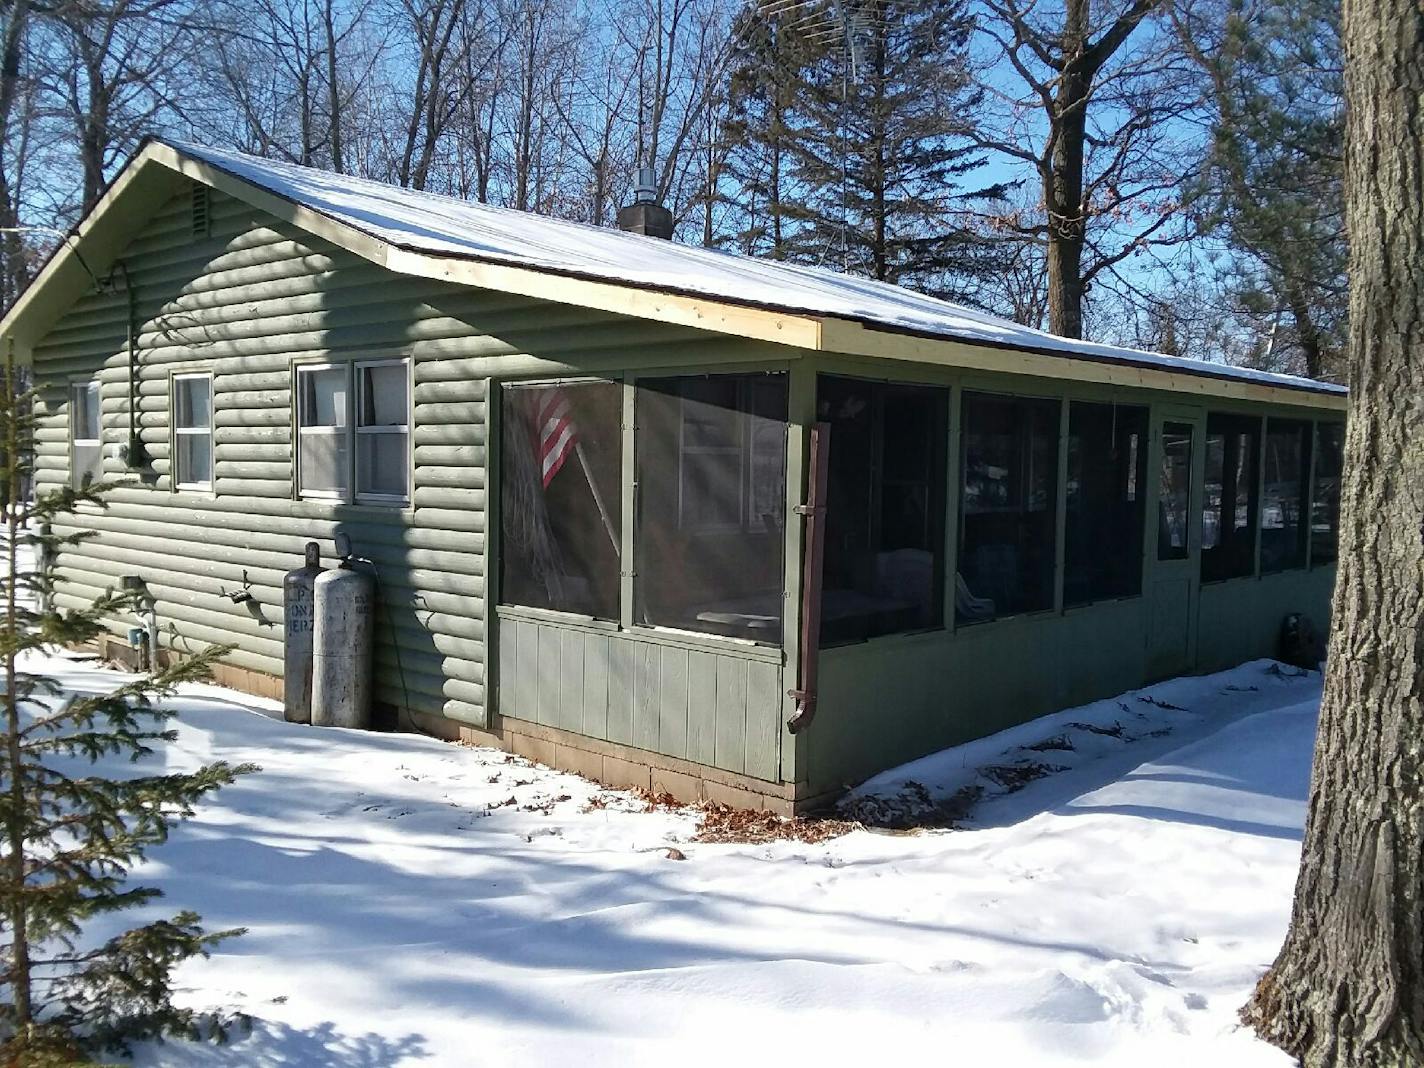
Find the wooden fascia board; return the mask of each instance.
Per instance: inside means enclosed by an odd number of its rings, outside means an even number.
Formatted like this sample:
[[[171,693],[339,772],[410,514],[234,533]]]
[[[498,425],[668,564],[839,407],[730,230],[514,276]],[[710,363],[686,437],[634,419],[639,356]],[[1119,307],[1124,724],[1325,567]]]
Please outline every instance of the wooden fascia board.
[[[1205,400],[1225,398],[1345,412],[1348,408],[1348,395],[1277,386],[1263,382],[1225,378],[1116,361],[1031,352],[1016,349],[870,329],[861,324],[829,319],[822,321],[822,349],[833,352],[957,368],[1165,391]]]
[[[815,318],[740,306],[714,300],[678,295],[492,262],[405,249],[273,193],[257,185],[161,145],[166,164],[192,178],[200,180],[259,209],[394,272],[598,310],[802,348],[817,348],[821,326]]]
[[[820,320],[812,316],[754,308],[696,296],[677,294],[484,261],[443,257],[391,247],[386,266],[400,272],[623,315],[805,349],[819,349],[822,329]]]

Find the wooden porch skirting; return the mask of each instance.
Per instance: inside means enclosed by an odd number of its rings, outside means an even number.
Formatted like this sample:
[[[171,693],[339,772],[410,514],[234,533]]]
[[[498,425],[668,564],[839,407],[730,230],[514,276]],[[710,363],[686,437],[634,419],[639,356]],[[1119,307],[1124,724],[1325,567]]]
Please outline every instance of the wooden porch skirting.
[[[654,795],[668,794],[682,804],[709,802],[789,816],[825,807],[835,795],[812,797],[798,796],[797,785],[769,782],[624,745],[603,741],[509,716],[495,716],[496,726],[484,730],[441,717],[401,712],[397,721],[399,729],[438,737],[448,741],[499,748],[548,767],[578,775],[613,788],[645,790]],[[221,663],[214,665],[214,683],[237,691],[281,701],[284,695],[281,677]],[[90,650],[107,659],[136,669],[139,665],[138,652],[116,636],[102,635]],[[165,661],[174,654],[169,649],[159,653]]]

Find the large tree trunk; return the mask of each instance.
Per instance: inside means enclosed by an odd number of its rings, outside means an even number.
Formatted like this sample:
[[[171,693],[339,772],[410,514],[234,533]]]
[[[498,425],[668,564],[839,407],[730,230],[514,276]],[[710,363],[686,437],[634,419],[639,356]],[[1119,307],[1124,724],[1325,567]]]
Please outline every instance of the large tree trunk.
[[[1082,258],[1086,224],[1083,195],[1087,110],[1095,68],[1084,61],[1084,54],[1088,48],[1089,6],[1086,0],[1071,0],[1066,4],[1061,48],[1065,63],[1052,104],[1048,168],[1044,175],[1044,205],[1047,218],[1047,264],[1050,331],[1064,337],[1081,338],[1083,334],[1082,307],[1084,296]]]
[[[1424,24],[1416,0],[1345,0],[1348,137],[1346,188],[1350,254],[1350,357],[1353,398],[1346,446],[1340,568],[1334,600],[1331,643],[1302,858],[1290,930],[1277,960],[1243,1013],[1264,1037],[1302,1059],[1306,1067],[1424,1065],[1424,269]]]

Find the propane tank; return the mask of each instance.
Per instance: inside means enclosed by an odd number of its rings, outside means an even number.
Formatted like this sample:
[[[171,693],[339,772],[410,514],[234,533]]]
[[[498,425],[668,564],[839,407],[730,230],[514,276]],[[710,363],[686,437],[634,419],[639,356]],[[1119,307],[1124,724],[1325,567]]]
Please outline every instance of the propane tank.
[[[303,567],[288,572],[283,579],[284,605],[284,717],[289,722],[309,723],[311,718],[313,663],[314,581],[324,570],[320,564],[320,548],[317,542],[308,542],[305,547],[305,562]]]
[[[338,568],[323,572],[314,580],[314,649],[311,722],[316,725],[366,728],[370,721],[370,688],[373,627],[373,582],[371,577],[355,569],[353,556],[345,552]]]

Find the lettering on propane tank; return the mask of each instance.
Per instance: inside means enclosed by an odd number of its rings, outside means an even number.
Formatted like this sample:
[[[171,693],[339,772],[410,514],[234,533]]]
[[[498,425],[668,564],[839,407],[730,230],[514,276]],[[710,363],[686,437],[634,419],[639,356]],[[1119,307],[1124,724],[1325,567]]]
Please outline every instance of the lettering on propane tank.
[[[304,597],[294,598],[288,602],[286,614],[287,630],[294,634],[303,634],[312,632],[314,627],[314,603],[312,598]]]

